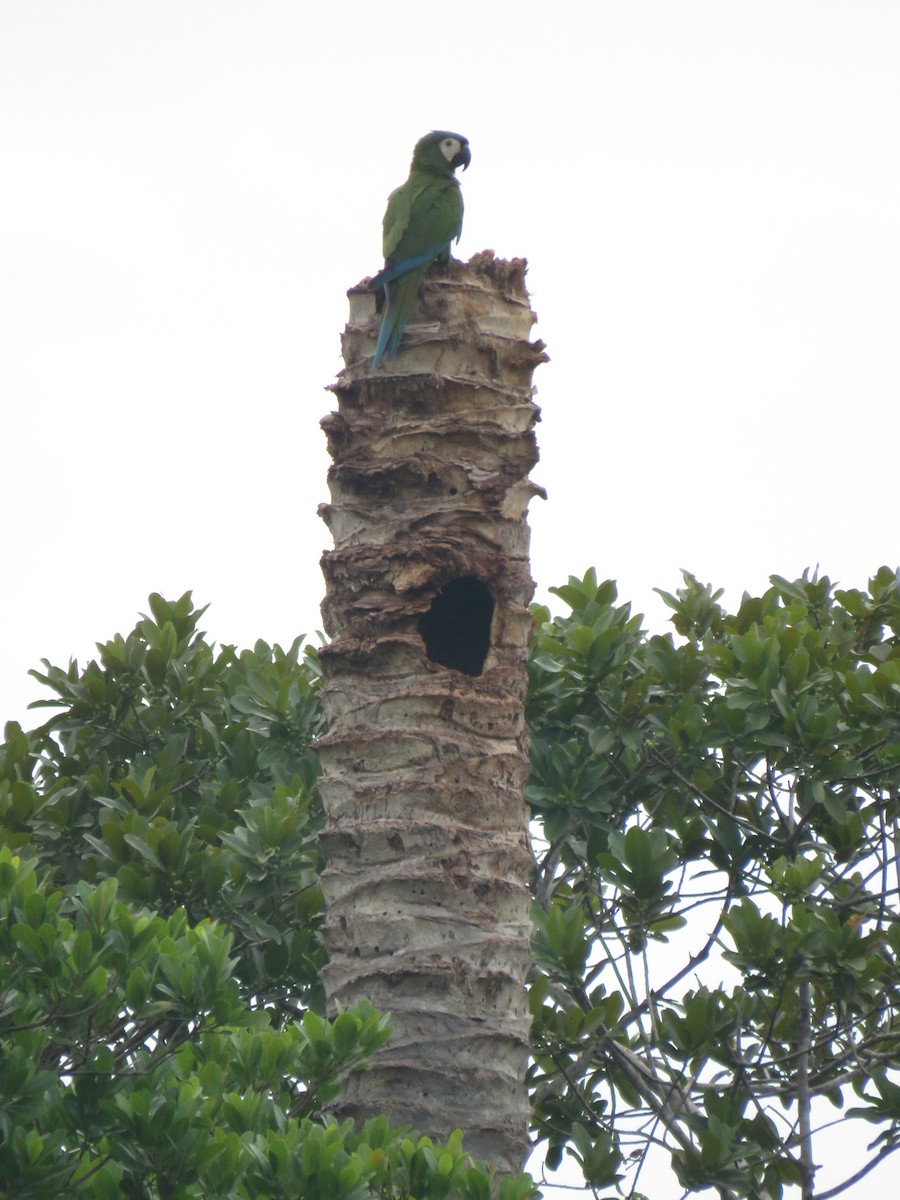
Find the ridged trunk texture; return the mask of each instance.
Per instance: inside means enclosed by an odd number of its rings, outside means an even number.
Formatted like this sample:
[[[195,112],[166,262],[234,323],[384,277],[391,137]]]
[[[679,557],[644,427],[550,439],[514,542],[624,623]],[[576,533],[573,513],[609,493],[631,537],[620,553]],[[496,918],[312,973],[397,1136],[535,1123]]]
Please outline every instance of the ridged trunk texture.
[[[334,462],[328,474],[332,501],[320,509],[336,544],[322,559],[327,588],[322,617],[332,641],[322,654],[329,735],[319,744],[326,823],[322,838],[328,964],[323,978],[331,1007],[366,999],[391,1014],[392,1036],[368,1070],[347,1079],[335,1112],[360,1120],[384,1111],[392,1121],[441,1138],[461,1127],[470,1152],[508,1170],[519,1170],[528,1149],[528,1109],[524,1082],[530,1030],[524,981],[530,962],[530,852],[523,789],[528,767],[523,708],[531,583],[525,507],[539,489],[527,480],[537,457],[532,371],[545,357],[542,344],[528,341],[534,318],[524,285],[525,262],[501,262],[487,252],[427,278],[395,361],[370,371],[376,325],[373,295],[362,284],[350,291],[350,320],[343,338],[345,367],[333,388],[340,408],[322,421]]]

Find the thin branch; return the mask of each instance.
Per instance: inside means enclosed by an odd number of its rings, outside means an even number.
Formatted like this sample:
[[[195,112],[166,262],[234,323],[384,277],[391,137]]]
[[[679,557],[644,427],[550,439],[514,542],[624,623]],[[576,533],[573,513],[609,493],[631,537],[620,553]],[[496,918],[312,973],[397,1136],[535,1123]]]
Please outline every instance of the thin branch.
[[[813,1200],[814,1194],[815,1165],[813,1160],[810,1116],[809,1069],[811,1005],[810,1000],[810,983],[808,978],[803,978],[799,981],[798,994],[798,1044],[796,1068],[797,1072],[797,1088],[799,1157],[802,1176],[802,1200]]]
[[[818,1195],[815,1200],[830,1200],[856,1184],[872,1171],[886,1158],[900,1147],[900,1143],[893,1143],[884,1147],[878,1154],[856,1173],[840,1184]]]

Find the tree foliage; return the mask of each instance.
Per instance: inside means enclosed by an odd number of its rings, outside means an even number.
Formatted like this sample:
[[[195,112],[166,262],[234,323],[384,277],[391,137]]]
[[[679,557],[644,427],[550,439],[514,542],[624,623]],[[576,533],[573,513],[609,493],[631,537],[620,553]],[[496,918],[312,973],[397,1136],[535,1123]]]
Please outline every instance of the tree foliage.
[[[731,614],[692,576],[668,601],[676,636],[652,636],[593,572],[555,591],[571,610],[564,618],[537,607],[528,704],[533,766],[528,792],[536,823],[532,1097],[535,1127],[551,1165],[570,1152],[594,1189],[640,1189],[646,1148],[665,1146],[681,1186],[763,1199],[795,1184],[814,1195],[814,1164],[828,1155],[817,1127],[847,1116],[872,1125],[872,1153],[862,1172],[894,1152],[900,1130],[897,1036],[900,749],[900,598],[894,573],[882,569],[865,591],[835,590],[827,579],[781,580]],[[315,740],[322,730],[316,656],[301,645],[215,648],[204,638],[189,594],[172,603],[156,595],[133,633],[100,645],[96,662],[41,671],[54,715],[32,733],[10,722],[0,757],[0,1190],[7,1197],[315,1197],[524,1198],[528,1180],[496,1180],[469,1159],[456,1135],[443,1147],[375,1119],[359,1132],[328,1119],[327,1106],[344,1071],[358,1069],[388,1034],[389,1019],[364,1005],[326,1020],[321,992]]]
[[[359,1200],[368,1196],[521,1200],[531,1188],[528,1180],[495,1181],[466,1155],[456,1135],[443,1147],[375,1118],[358,1131],[328,1119],[323,1106],[337,1094],[341,1073],[358,1068],[389,1035],[389,1019],[362,1004],[327,1021],[317,971],[324,958],[319,933],[317,764],[311,745],[322,727],[316,658],[297,641],[286,651],[259,641],[252,650],[214,649],[197,629],[201,615],[187,594],[174,603],[151,595],[151,611],[130,634],[99,645],[97,661],[36,673],[55,695],[44,703],[58,712],[33,733],[9,722],[0,755],[0,1195],[19,1200],[145,1198],[171,1200],[315,1196],[327,1200]]]
[[[746,597],[733,615],[690,574],[676,595],[663,594],[678,636],[648,636],[609,582],[599,585],[593,572],[554,591],[572,610],[566,618],[538,611],[528,712],[533,740],[533,771],[528,795],[544,832],[536,884],[536,971],[531,987],[535,1058],[531,1081],[537,1132],[548,1140],[551,1164],[569,1143],[593,1184],[640,1186],[634,1170],[652,1141],[667,1147],[680,1185],[751,1197],[778,1197],[786,1184],[813,1196],[815,1164],[828,1150],[812,1128],[833,1116],[858,1118],[879,1127],[871,1166],[897,1148],[900,1125],[898,861],[900,776],[900,597],[895,573],[882,568],[866,592],[833,589],[828,579],[780,580],[761,597]]]

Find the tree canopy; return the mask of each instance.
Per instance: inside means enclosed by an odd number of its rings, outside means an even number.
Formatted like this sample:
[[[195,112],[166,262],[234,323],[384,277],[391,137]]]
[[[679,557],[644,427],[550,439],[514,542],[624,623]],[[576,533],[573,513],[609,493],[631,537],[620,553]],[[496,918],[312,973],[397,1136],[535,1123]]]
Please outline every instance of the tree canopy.
[[[98,645],[98,660],[64,669],[47,664],[40,677],[55,696],[43,702],[59,712],[31,734],[9,722],[0,754],[0,1194],[22,1200],[75,1195],[79,1200],[297,1197],[350,1200],[371,1196],[487,1199],[493,1189],[489,1173],[469,1160],[457,1136],[441,1147],[375,1118],[358,1131],[327,1120],[321,1108],[336,1094],[340,1073],[361,1064],[388,1035],[388,1020],[362,1004],[327,1021],[317,974],[323,955],[319,934],[317,764],[311,744],[322,729],[316,657],[297,640],[287,651],[258,641],[253,650],[215,649],[197,629],[202,615],[187,593],[174,603],[151,595],[150,612],[129,635]],[[506,1200],[516,1200],[531,1191],[529,1180],[506,1180],[493,1187]]]
[[[647,636],[609,582],[598,585],[594,572],[555,591],[572,610],[564,619],[538,611],[529,705],[534,767],[528,794],[546,840],[537,871],[537,968],[532,985],[534,1119],[556,1162],[569,1138],[590,1182],[606,1185],[619,1177],[639,1187],[638,1166],[650,1142],[664,1144],[685,1190],[709,1186],[745,1197],[779,1196],[788,1183],[813,1196],[815,1164],[827,1156],[827,1139],[813,1134],[829,1117],[858,1118],[877,1126],[876,1151],[861,1173],[897,1149],[900,1096],[898,1082],[898,801],[900,781],[900,601],[896,574],[884,568],[870,582],[868,592],[833,589],[828,579],[772,580],[771,589],[728,614],[713,591],[688,575],[677,595],[664,594],[678,636]]]
[[[556,590],[569,615],[536,607],[528,709],[533,767],[527,795],[535,818],[535,966],[530,984],[534,1060],[529,1080],[536,1132],[552,1165],[571,1152],[599,1196],[641,1189],[646,1148],[665,1146],[681,1186],[762,1199],[794,1184],[823,1200],[842,1184],[815,1193],[815,1163],[827,1160],[827,1139],[815,1132],[836,1116],[872,1124],[872,1154],[847,1175],[873,1168],[896,1148],[900,1117],[897,1041],[900,746],[900,600],[895,573],[882,568],[865,591],[834,589],[827,579],[778,580],[728,614],[716,592],[691,577],[670,597],[675,635],[652,635],[593,571]],[[157,595],[133,632],[98,645],[96,661],[40,671],[52,716],[30,733],[9,722],[0,756],[0,1183],[9,1197],[288,1197],[526,1197],[528,1179],[496,1179],[469,1159],[457,1136],[444,1147],[375,1119],[357,1132],[325,1115],[342,1072],[359,1067],[389,1033],[389,1018],[363,1005],[327,1020],[321,995],[315,739],[322,733],[317,656],[298,639],[288,650],[258,642],[251,651],[210,645],[189,594],[170,602]]]

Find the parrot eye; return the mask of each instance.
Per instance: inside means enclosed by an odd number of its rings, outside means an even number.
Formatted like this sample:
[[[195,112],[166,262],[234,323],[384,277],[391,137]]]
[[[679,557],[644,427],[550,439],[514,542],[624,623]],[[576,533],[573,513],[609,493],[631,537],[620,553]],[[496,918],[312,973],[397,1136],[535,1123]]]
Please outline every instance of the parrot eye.
[[[452,160],[461,148],[460,144],[456,139],[448,137],[443,139],[440,145],[442,153],[448,161]]]

